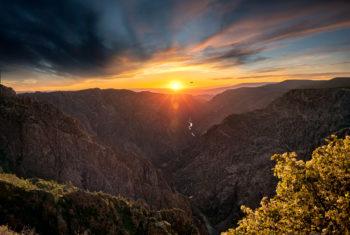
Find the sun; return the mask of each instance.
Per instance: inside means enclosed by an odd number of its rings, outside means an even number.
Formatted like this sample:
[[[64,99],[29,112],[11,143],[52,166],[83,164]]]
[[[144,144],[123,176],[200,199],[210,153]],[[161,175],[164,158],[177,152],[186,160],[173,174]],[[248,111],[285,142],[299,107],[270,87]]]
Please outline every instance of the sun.
[[[174,91],[179,91],[183,89],[184,88],[182,82],[178,81],[172,81],[171,83],[170,81],[169,88]]]

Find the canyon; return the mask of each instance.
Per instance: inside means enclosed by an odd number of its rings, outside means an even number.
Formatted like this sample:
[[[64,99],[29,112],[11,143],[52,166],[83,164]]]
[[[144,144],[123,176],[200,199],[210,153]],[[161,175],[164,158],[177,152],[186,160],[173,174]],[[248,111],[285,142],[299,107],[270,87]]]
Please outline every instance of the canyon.
[[[271,170],[274,164],[270,159],[273,154],[294,151],[301,156],[307,156],[311,150],[323,143],[324,139],[333,134],[342,136],[347,133],[350,126],[350,78],[336,78],[328,81],[295,80],[255,87],[243,87],[224,91],[207,102],[190,95],[182,94],[165,94],[109,89],[92,89],[77,91],[42,92],[17,94],[10,88],[1,86],[0,143],[0,164],[2,171],[26,178],[40,178],[73,185],[83,190],[99,191],[143,202],[153,210],[171,209],[178,208],[191,218],[191,223],[198,228],[197,233],[214,234],[227,229],[241,218],[240,205],[257,207],[262,197],[274,195],[276,181]]]

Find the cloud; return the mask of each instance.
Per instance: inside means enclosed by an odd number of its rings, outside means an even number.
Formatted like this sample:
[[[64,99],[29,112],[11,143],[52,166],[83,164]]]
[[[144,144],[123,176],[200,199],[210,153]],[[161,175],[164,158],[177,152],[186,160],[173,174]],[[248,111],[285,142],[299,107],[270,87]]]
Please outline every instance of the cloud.
[[[112,12],[116,15],[109,17],[113,14],[105,9],[113,6],[112,4],[103,6],[99,9],[87,1],[71,0],[50,1],[44,0],[30,1],[14,0],[8,1],[6,0],[1,2],[0,15],[0,63],[1,67],[6,67],[15,65],[35,68],[52,73],[67,74],[81,76],[104,75],[104,67],[110,59],[120,55],[128,54],[132,57],[139,58],[143,57],[143,51],[137,45],[137,41],[132,35],[132,30],[125,28],[122,15],[117,15],[118,11]],[[109,25],[117,22],[114,26]]]
[[[261,53],[270,49],[279,41],[288,40],[342,28],[350,28],[350,5],[348,1],[298,0],[293,1],[227,0],[107,0],[38,0],[34,1],[18,0],[2,0],[0,11],[0,68],[5,70],[30,69],[46,73],[80,78],[93,77],[111,78],[123,73],[131,73],[145,66],[153,66],[159,61],[177,61],[187,65],[204,64],[211,64],[217,68],[257,63],[269,59]]]
[[[310,79],[323,77],[327,78],[331,78],[339,76],[349,76],[350,74],[350,72],[342,72],[334,71],[336,72],[316,73],[302,73],[286,74],[282,74],[262,75],[257,75],[245,76],[235,77],[235,79],[243,79],[241,80],[250,79],[268,79],[275,78],[294,79]]]
[[[205,64],[210,65],[219,69],[222,68],[236,66],[240,65],[249,64],[265,60],[268,58],[258,55],[265,48],[255,48],[247,46],[235,45],[231,45],[226,47],[214,48],[207,48],[202,52],[200,57],[196,58],[192,58],[191,64],[198,64],[196,65]]]
[[[6,1],[2,3],[0,14],[0,40],[1,50],[0,57],[2,66],[9,64],[15,64],[31,66],[65,72],[73,72],[78,68],[88,68],[93,64],[98,64],[105,59],[105,51],[94,31],[96,19],[94,13],[90,10],[74,2],[64,3],[60,1]],[[61,17],[63,13],[65,17]],[[78,11],[74,10],[81,9]]]
[[[332,30],[339,28],[346,28],[350,27],[350,3],[343,1],[293,1],[293,4],[287,3],[287,1],[266,1],[262,4],[257,1],[242,1],[239,7],[234,9],[232,15],[237,17],[230,17],[222,22],[223,28],[212,35],[206,38],[200,43],[194,47],[194,51],[199,51],[209,47],[223,47],[234,44],[247,45],[260,45],[282,40],[291,39],[295,38]],[[238,11],[241,14],[233,14]]]

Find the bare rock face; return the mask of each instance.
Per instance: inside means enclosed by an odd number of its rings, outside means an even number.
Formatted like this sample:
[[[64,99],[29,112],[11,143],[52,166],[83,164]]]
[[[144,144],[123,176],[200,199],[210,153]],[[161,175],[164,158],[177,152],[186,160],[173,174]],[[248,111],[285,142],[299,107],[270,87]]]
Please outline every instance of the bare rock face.
[[[38,177],[46,179],[51,179],[61,182],[70,182],[79,187],[93,191],[102,191],[116,195],[122,195],[134,199],[144,199],[152,208],[180,208],[190,213],[190,208],[187,200],[182,196],[170,188],[160,172],[146,159],[139,156],[135,153],[113,149],[98,142],[84,130],[77,120],[67,116],[51,105],[38,102],[26,97],[17,97],[11,90],[2,87],[8,94],[3,93],[0,99],[0,165],[4,171],[9,171],[25,177]]]
[[[189,129],[189,122],[197,116],[203,104],[190,95],[182,95],[160,94],[148,92],[135,92],[127,90],[121,90],[109,89],[105,90],[97,89],[90,89],[81,91],[67,92],[57,92],[26,94],[23,96],[30,96],[40,101],[52,104],[68,115],[80,121],[85,130],[91,135],[95,137],[99,142],[112,148],[130,151],[143,156],[151,161],[156,166],[160,167],[177,155],[178,149],[182,149],[189,142],[193,140],[196,133],[195,128]]]
[[[183,151],[183,155],[177,162],[173,163],[176,172],[174,176],[177,189],[191,198],[193,203],[218,231],[222,231],[228,228],[235,221],[240,218],[240,205],[246,205],[256,208],[262,197],[273,195],[276,182],[272,170],[274,163],[270,159],[274,153],[282,153],[288,151],[296,151],[302,158],[316,146],[320,145],[323,139],[333,133],[338,132],[350,127],[350,88],[339,88],[337,89],[315,89],[293,90],[287,93],[264,109],[242,114],[231,115],[220,124],[211,128],[195,143]]]

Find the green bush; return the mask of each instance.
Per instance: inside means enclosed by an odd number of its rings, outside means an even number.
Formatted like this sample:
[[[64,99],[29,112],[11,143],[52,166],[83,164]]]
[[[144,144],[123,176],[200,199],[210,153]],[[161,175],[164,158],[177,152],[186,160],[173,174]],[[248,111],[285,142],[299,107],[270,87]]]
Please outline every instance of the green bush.
[[[227,234],[340,234],[350,234],[350,136],[343,139],[339,139],[332,137],[325,146],[319,147],[313,152],[311,160],[307,161],[298,160],[295,153],[276,154],[271,158],[277,161],[274,171],[279,180],[276,191],[276,196],[270,199],[264,198],[261,202],[261,206],[255,210],[242,206],[242,209],[246,215],[238,224],[237,228],[228,230]]]

